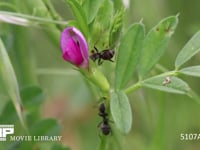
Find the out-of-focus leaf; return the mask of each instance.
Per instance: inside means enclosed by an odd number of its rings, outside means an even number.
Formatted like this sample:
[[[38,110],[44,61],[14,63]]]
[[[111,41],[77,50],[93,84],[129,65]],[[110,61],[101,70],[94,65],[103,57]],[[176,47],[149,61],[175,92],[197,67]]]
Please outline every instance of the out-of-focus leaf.
[[[83,33],[86,38],[88,38],[88,32],[89,34],[88,30],[89,30],[88,28],[87,21],[84,10],[83,9],[80,5],[76,0],[64,0],[68,5],[69,3],[69,5],[73,12],[74,16],[75,16],[80,28],[80,29]]]
[[[51,149],[52,150],[70,150],[70,148],[69,147],[65,147],[60,144],[54,144]]]
[[[87,19],[87,23],[90,24],[94,19],[97,14],[98,10],[99,10],[99,8],[103,2],[103,0],[86,0],[83,2],[83,6]]]
[[[152,29],[149,32],[144,40],[143,49],[141,53],[139,69],[139,77],[142,78],[146,75],[148,74],[148,73],[152,68],[159,60],[164,53],[165,50],[171,37],[175,30],[178,23],[178,17],[176,16],[172,16],[162,20]]]
[[[120,92],[112,92],[111,95],[111,100],[110,107],[112,116],[117,127],[122,133],[127,134],[131,130],[132,124],[132,114],[131,107],[129,103],[129,101],[127,95],[122,91],[118,91]]]
[[[21,110],[21,100],[20,95],[19,88],[15,73],[8,55],[3,43],[1,39],[0,40],[0,77],[2,78],[3,84],[6,90],[8,95],[11,99],[14,105],[21,123],[24,128],[25,128],[25,126]]]
[[[24,109],[26,113],[26,120],[27,126],[29,126],[36,122],[41,118],[40,115],[41,104],[44,100],[44,94],[41,88],[40,88],[36,86],[27,86],[23,88],[20,91],[21,98],[24,105]]]
[[[193,66],[185,68],[184,68],[179,71],[180,72],[187,75],[193,76],[200,77],[200,66]]]
[[[33,108],[39,108],[40,104],[42,103],[44,99],[44,95],[42,89],[36,86],[30,86],[26,87],[22,89],[21,90],[20,95],[21,93],[21,98],[23,102],[25,108],[29,110]]]
[[[12,101],[11,101],[7,102],[7,103],[4,108],[0,115],[0,124],[13,124],[17,119],[17,114],[16,112],[13,104]]]
[[[176,59],[175,63],[175,67],[178,68],[190,59],[191,59],[192,55],[193,56],[200,51],[200,31],[196,33],[186,44],[179,53]]]
[[[190,89],[187,83],[179,78],[173,76],[169,77],[171,76],[161,75],[160,75],[144,80],[142,86],[149,88],[150,88],[158,90],[172,93],[181,94],[187,94],[190,90]]]
[[[41,120],[34,124],[30,129],[30,131],[31,135],[38,136],[45,136],[43,135],[50,136],[54,136],[59,135],[61,128],[60,126],[55,119],[44,119],[46,120]]]
[[[114,10],[113,9],[113,2],[109,0],[104,0],[104,1],[99,9],[98,13],[97,14],[93,23],[92,32],[92,44],[96,45],[100,46],[99,47],[103,45],[108,48],[109,42],[109,37],[108,32],[110,28],[111,20],[113,18],[113,14]]]
[[[199,105],[200,103],[200,97],[196,92],[191,89],[188,93],[187,95],[197,102]]]
[[[99,9],[98,13],[95,20],[100,23],[103,27],[104,29],[109,28],[110,22],[111,18],[112,20],[114,10],[113,9],[113,5],[112,1],[108,0],[104,0],[104,1]]]
[[[123,5],[123,4],[122,0],[112,0],[114,5],[115,10],[119,10]]]
[[[123,19],[125,11],[125,9],[123,8],[121,9],[120,10],[120,11],[116,13],[112,22],[109,35],[109,46],[110,48],[114,48],[117,44],[119,39],[120,39],[122,27],[123,25]]]
[[[17,0],[13,1],[9,1],[12,2],[18,7],[16,8],[22,12],[25,12],[27,14],[32,14],[34,16],[42,17],[44,18],[53,19],[49,11],[49,8],[46,7],[44,2],[41,0],[26,0],[22,3]],[[60,35],[60,31],[56,25],[52,24],[46,24],[41,27],[45,29],[46,30],[44,30],[46,34],[51,41],[51,43],[55,44],[57,47],[60,44],[59,39]],[[37,23],[36,24],[37,26]]]
[[[144,27],[142,24],[138,23],[137,24],[133,24],[127,31],[123,37],[119,47],[117,59],[116,70],[116,89],[120,89],[124,87],[130,79],[132,76],[138,62],[139,54],[141,50],[144,38]]]

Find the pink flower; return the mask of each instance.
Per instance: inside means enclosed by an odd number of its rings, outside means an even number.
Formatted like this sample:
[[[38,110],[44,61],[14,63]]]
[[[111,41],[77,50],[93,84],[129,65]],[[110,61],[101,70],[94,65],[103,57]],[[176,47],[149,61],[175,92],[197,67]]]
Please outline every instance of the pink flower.
[[[89,64],[88,63],[88,46],[85,38],[83,35],[77,28],[73,27],[67,27],[69,28],[65,28],[61,35],[60,43],[63,55],[63,59],[77,66],[78,67],[84,68],[88,68]]]

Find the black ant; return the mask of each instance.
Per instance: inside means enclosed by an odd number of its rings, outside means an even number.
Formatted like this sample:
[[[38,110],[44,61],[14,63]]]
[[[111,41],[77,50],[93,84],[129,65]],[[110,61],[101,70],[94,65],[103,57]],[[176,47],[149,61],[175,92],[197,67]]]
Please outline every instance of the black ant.
[[[110,132],[111,134],[111,128],[109,124],[109,119],[106,117],[108,117],[108,113],[106,113],[106,107],[104,103],[101,103],[100,107],[99,108],[99,116],[101,116],[103,120],[101,120],[103,121],[99,123],[98,128],[99,126],[101,130],[104,135],[109,135]]]
[[[100,52],[99,51],[94,45],[95,52],[94,50],[90,51],[93,53],[90,55],[90,58],[95,62],[97,59],[98,61],[98,65],[101,65],[103,62],[103,60],[107,60],[113,62],[114,62],[112,59],[115,53],[115,51],[111,49],[107,49],[103,50]]]

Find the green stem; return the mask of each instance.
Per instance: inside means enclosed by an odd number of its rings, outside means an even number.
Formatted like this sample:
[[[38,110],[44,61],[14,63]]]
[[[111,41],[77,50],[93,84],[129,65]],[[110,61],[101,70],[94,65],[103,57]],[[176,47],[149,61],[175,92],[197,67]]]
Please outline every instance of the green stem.
[[[62,19],[60,15],[59,17],[59,15],[54,8],[54,7],[51,2],[52,1],[47,0],[43,0],[43,2],[48,10],[51,16],[54,20],[58,20],[61,21]],[[62,31],[63,30],[63,26],[61,26],[58,24],[56,25],[58,29]]]
[[[99,144],[99,149],[97,150],[105,150],[106,148],[106,137],[101,137],[100,146]]]
[[[168,72],[169,70],[160,64],[157,64],[155,67],[162,72]]]
[[[0,8],[2,6],[7,7],[13,10],[13,11],[17,11],[16,7],[13,5],[5,2],[1,2],[0,4]]]
[[[24,28],[16,26],[11,26],[9,36],[12,36],[13,42],[12,40],[13,45],[11,44],[10,43],[9,39],[7,39],[7,47],[10,47],[10,54],[13,65],[19,82],[19,87],[35,84],[37,83],[37,81],[36,77],[33,72],[33,65],[31,61],[31,54],[29,48],[29,46],[27,40],[27,33],[25,29],[24,31]]]
[[[137,83],[131,86],[124,90],[127,95],[128,93],[136,91],[138,89],[142,86],[141,82],[137,82]]]
[[[35,21],[33,25],[38,24],[36,23],[42,24],[46,23],[57,24],[66,26],[68,23],[67,21],[59,21],[46,18],[42,17],[38,17],[24,14],[19,13],[15,13],[6,11],[0,11],[0,14],[4,15],[8,15],[16,17],[18,17],[22,18],[27,19],[32,22]]]
[[[103,94],[104,95],[109,95],[110,89],[110,85],[107,79],[101,71],[96,68],[90,68],[90,70],[89,71],[85,69],[80,69],[80,71],[84,77],[90,81],[96,86],[98,87]]]
[[[22,6],[24,6],[23,9],[27,9],[26,10],[29,14],[33,14],[35,16],[44,17],[42,18],[52,19],[52,18],[48,10],[48,9],[43,2],[44,1],[38,0],[26,0],[28,1],[24,1]],[[60,32],[62,31],[58,30],[58,29],[56,25],[54,24],[45,24],[43,25],[42,23],[41,27],[45,30],[43,30],[51,41],[51,43],[52,43],[57,47],[59,47],[60,43],[59,38],[60,40]],[[59,50],[58,52],[60,52]]]
[[[156,128],[155,129],[153,137],[150,148],[150,150],[156,150],[160,149],[164,150],[165,148],[165,129],[164,131],[165,125],[165,109],[166,103],[165,105],[166,99],[165,94],[164,94],[160,92],[159,94],[160,96],[160,106],[159,104],[160,110],[159,115]]]

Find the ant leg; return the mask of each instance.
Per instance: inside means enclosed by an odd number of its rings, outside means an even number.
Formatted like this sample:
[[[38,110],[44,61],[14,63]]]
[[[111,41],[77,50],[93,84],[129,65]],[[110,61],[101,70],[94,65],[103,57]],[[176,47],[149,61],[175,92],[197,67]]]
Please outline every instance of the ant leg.
[[[112,59],[109,59],[109,61],[114,62]]]
[[[102,123],[102,121],[97,125],[98,129],[101,125]]]
[[[94,46],[95,51],[98,53],[99,53],[98,49]]]
[[[99,58],[98,61],[98,65],[101,65],[103,62],[101,58]]]

